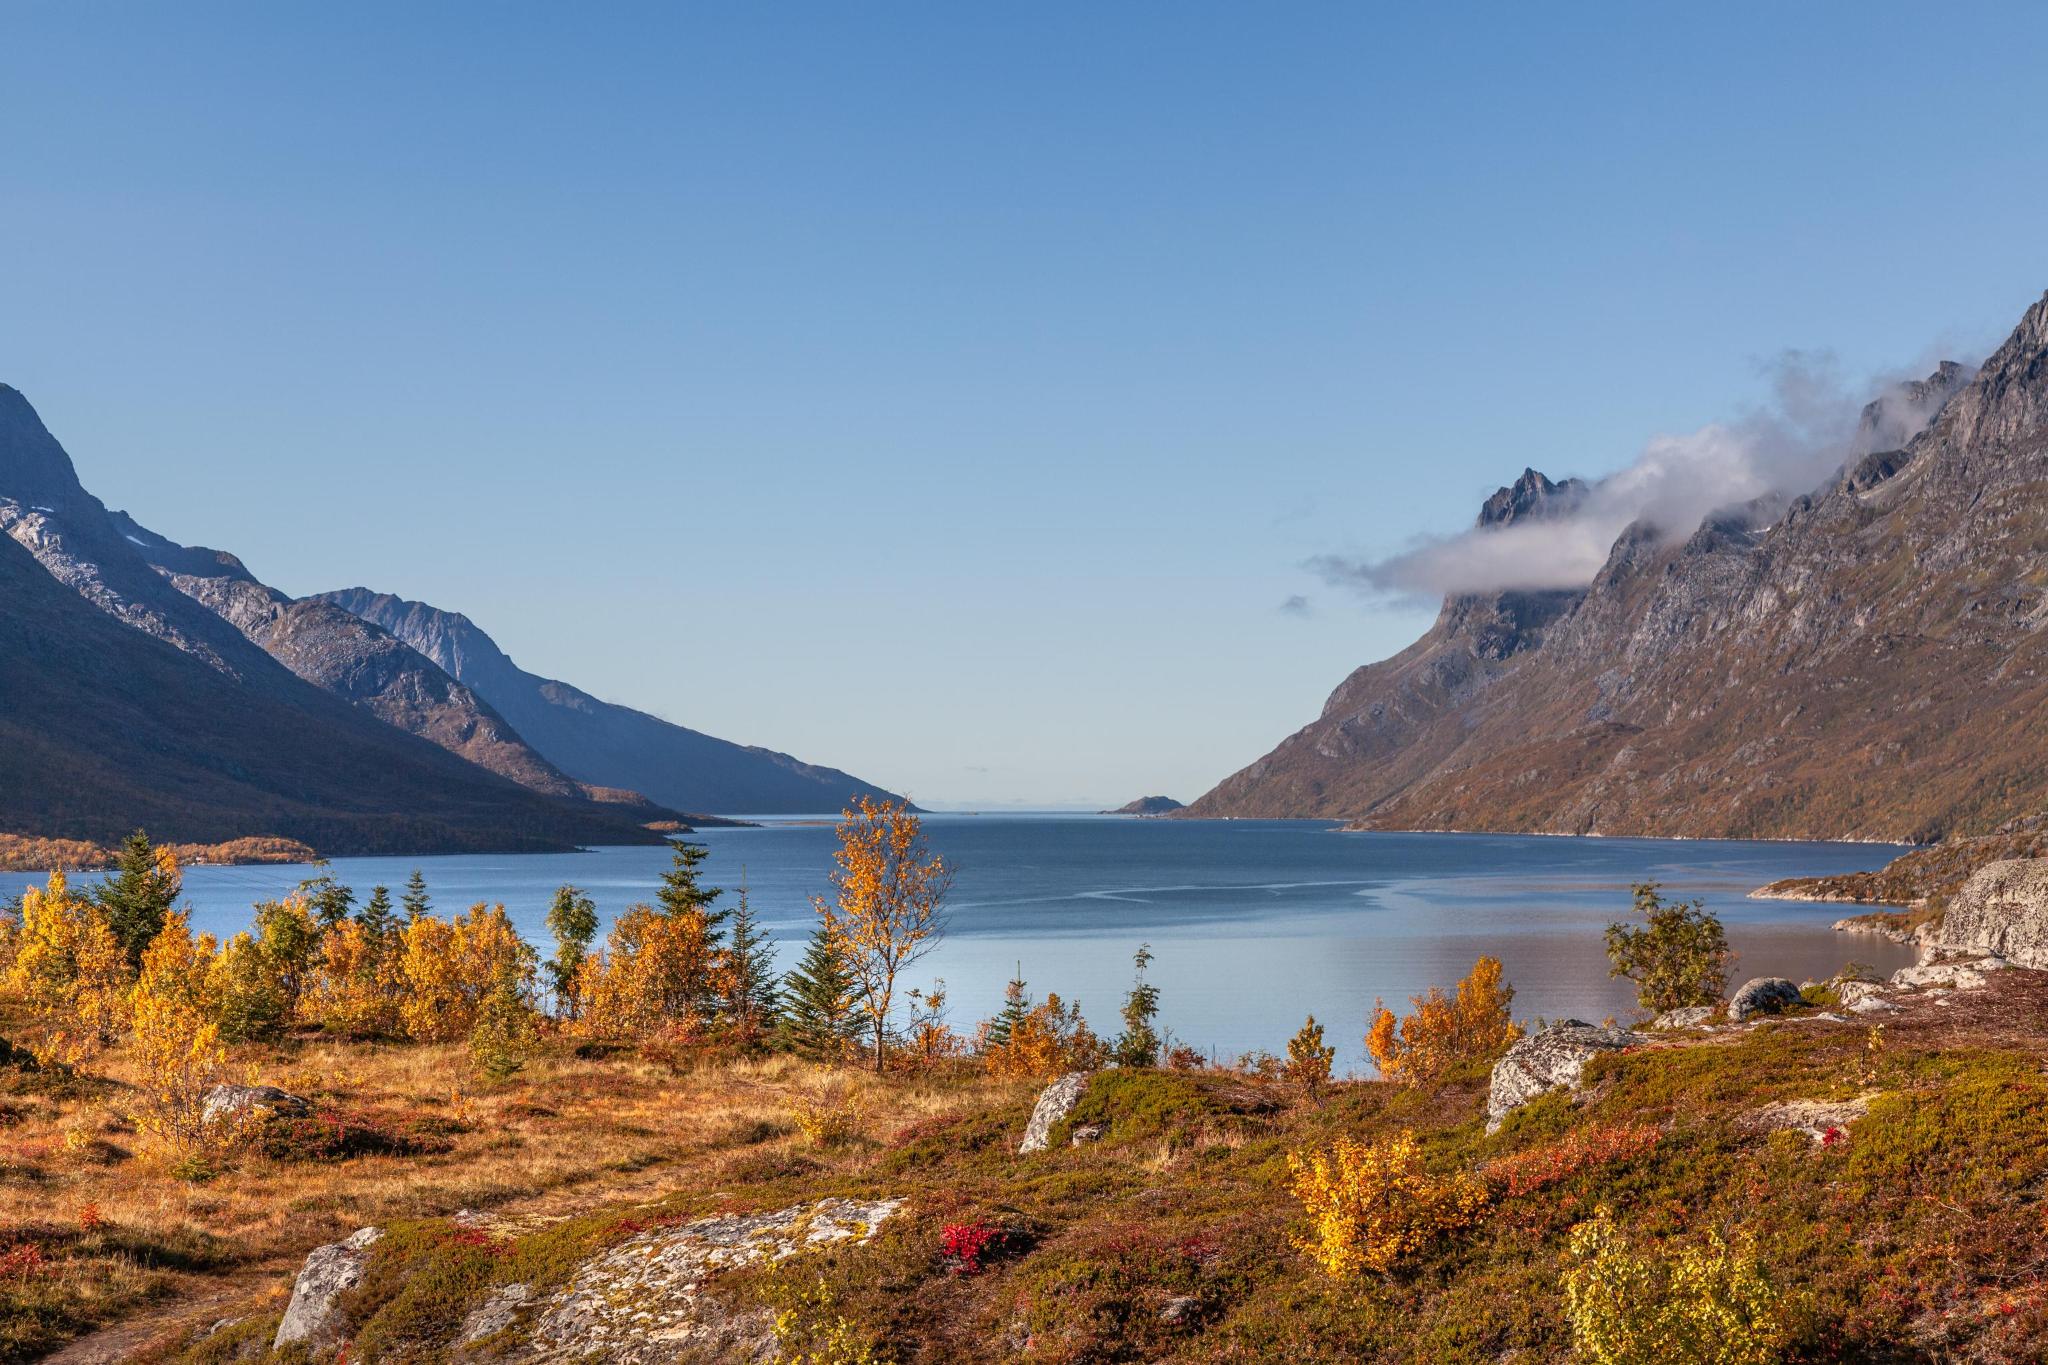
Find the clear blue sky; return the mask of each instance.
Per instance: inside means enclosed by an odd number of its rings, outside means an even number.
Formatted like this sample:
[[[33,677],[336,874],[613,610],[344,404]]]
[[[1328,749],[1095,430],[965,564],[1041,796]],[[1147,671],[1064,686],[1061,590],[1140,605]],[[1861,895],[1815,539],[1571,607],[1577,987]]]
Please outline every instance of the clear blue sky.
[[[1758,362],[1788,346],[1833,349],[1851,371],[1914,360],[1940,340],[1982,350],[2048,285],[2048,174],[2037,126],[2048,11],[2038,6],[1424,6],[1096,5],[22,4],[0,2],[0,378],[26,391],[105,499],[173,538],[231,548],[287,592],[362,583],[471,613],[526,666],[716,733],[843,766],[932,804],[1093,803],[1199,791],[1310,718],[1347,669],[1404,645],[1429,614],[1338,596],[1300,566],[1318,552],[1381,553],[1468,521],[1482,495],[1530,463],[1557,475],[1617,468],[1655,431],[1690,429],[1759,396]]]

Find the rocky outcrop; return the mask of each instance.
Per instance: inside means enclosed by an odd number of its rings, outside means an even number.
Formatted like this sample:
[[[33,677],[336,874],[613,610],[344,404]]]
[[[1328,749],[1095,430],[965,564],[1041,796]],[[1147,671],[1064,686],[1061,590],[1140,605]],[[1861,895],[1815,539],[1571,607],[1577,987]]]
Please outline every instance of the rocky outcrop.
[[[1576,1088],[1585,1064],[1600,1053],[1637,1046],[1645,1040],[1631,1030],[1566,1019],[1547,1026],[1515,1042],[1493,1068],[1487,1106],[1487,1132],[1496,1131],[1510,1110],[1552,1089]]]
[[[787,754],[723,740],[593,696],[565,682],[544,678],[520,669],[489,635],[463,615],[358,587],[318,595],[315,599],[348,611],[404,642],[480,697],[550,763],[584,784],[631,790],[679,811],[738,813],[834,813],[860,797],[901,799],[882,789],[836,769],[805,763]]]
[[[1710,1023],[1717,1011],[1715,1006],[1702,1006],[1682,1007],[1660,1013],[1649,1024],[1650,1029],[1667,1030],[1697,1027]]]
[[[1062,1076],[1045,1087],[1038,1097],[1018,1150],[1020,1155],[1048,1150],[1052,1129],[1070,1114],[1087,1088],[1090,1073],[1078,1071]]]
[[[201,1124],[208,1127],[223,1123],[243,1123],[274,1115],[286,1117],[304,1117],[312,1112],[312,1106],[307,1100],[275,1086],[220,1084],[208,1091],[202,1103]]]
[[[272,1344],[273,1351],[294,1343],[303,1343],[315,1354],[336,1344],[342,1335],[337,1303],[343,1294],[360,1282],[374,1245],[382,1235],[380,1228],[365,1227],[340,1242],[323,1246],[310,1253],[294,1282],[292,1294]]]
[[[1928,989],[1977,989],[1987,984],[1987,974],[2004,968],[2007,964],[1995,957],[1965,962],[1946,962],[1924,964],[1898,969],[1889,980],[1894,987]]]
[[[1517,629],[1474,629],[1469,603],[1448,599],[1436,626],[1416,645],[1345,680],[1313,723],[1193,804],[1196,815],[1349,817],[1371,827],[1739,837],[1826,836],[1923,842],[1952,833],[1979,833],[2048,803],[2048,593],[2038,581],[2039,547],[2048,531],[2040,468],[2048,447],[2048,299],[2041,300],[1976,375],[1946,367],[1843,439],[1848,478],[1830,477],[1808,495],[1710,516],[1699,527],[1635,524],[1615,539],[1608,561],[1585,588]],[[1482,602],[1482,613],[1514,614],[1505,595]]]
[[[1994,956],[2021,967],[2048,968],[2048,859],[2019,859],[1990,863],[1975,873],[1949,901],[1929,939],[1930,947],[1941,953]]]
[[[1734,1022],[1743,1022],[1762,1014],[1777,1014],[1787,1006],[1800,1003],[1802,998],[1799,986],[1785,978],[1755,978],[1744,983],[1731,998],[1728,1007],[1728,1018]]]
[[[480,1338],[530,1320],[525,1346],[508,1356],[512,1360],[558,1362],[602,1360],[620,1365],[661,1365],[681,1359],[750,1360],[773,1347],[768,1313],[733,1308],[700,1291],[719,1273],[777,1262],[802,1252],[834,1245],[864,1245],[903,1204],[899,1199],[862,1200],[831,1198],[766,1213],[716,1216],[642,1232],[584,1264],[564,1288],[534,1305],[528,1295],[486,1304],[468,1325]]]
[[[1842,1100],[1789,1100],[1768,1104],[1747,1116],[1744,1125],[1753,1131],[1793,1130],[1803,1133],[1816,1143],[1826,1145],[1844,1138],[1850,1125],[1865,1115],[1876,1095],[1872,1093]]]

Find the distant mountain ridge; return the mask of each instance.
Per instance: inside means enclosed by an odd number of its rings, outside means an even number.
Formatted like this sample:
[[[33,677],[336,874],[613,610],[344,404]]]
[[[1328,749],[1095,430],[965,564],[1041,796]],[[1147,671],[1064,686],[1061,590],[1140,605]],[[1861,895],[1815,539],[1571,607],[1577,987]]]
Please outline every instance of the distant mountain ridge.
[[[579,784],[541,757],[486,703],[428,659],[383,630],[336,605],[315,599],[294,599],[258,581],[233,553],[180,545],[139,525],[125,513],[113,512],[114,525],[174,587],[236,628],[242,635],[301,678],[366,709],[386,722],[530,789],[561,797],[646,805],[643,819],[673,818],[680,814],[645,802],[635,794]]]
[[[202,844],[262,835],[299,839],[325,853],[567,848],[582,843],[650,843],[657,837],[631,807],[599,805],[576,795],[528,791],[297,677],[215,611],[181,591],[144,555],[147,549],[190,569],[210,563],[234,587],[235,609],[246,619],[277,606],[232,557],[180,548],[153,536],[85,491],[68,456],[18,390],[0,384],[0,516],[8,593],[6,652],[0,672],[10,750],[0,761],[0,830],[106,842],[142,824],[161,840]]]
[[[8,607],[0,617],[0,829],[26,834],[109,843],[141,824],[165,841],[216,843],[256,834],[296,839],[329,853],[566,848],[580,842],[641,842],[655,837],[623,815],[530,793],[384,724],[299,680],[161,579],[75,479],[51,480],[51,469],[70,464],[16,390],[0,389],[0,539],[0,587]]]
[[[1977,372],[1951,363],[1865,409],[1860,457],[1811,495],[1726,510],[1691,528],[1627,527],[1585,589],[1449,597],[1428,634],[1392,658],[1357,670],[1331,696],[1320,717],[1192,804],[1189,816],[1334,816],[1368,827],[1727,837],[1834,837],[1918,841],[1987,830],[2048,801],[2048,385],[2048,297],[2042,298]],[[1531,471],[1487,506],[1537,510],[1549,481]]]
[[[402,640],[487,701],[548,761],[580,781],[626,787],[678,809],[736,814],[833,813],[861,796],[890,801],[903,798],[837,769],[805,763],[783,752],[732,743],[621,705],[604,702],[567,683],[534,675],[518,667],[487,633],[462,614],[359,587],[318,594],[314,599],[346,610]]]

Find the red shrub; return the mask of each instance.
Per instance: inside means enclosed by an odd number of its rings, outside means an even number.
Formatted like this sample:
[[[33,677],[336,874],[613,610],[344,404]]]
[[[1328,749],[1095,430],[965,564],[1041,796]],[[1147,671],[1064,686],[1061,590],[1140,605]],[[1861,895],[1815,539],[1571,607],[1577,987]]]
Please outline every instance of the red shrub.
[[[1555,1142],[1505,1156],[1489,1164],[1484,1174],[1509,1199],[1560,1183],[1585,1170],[1634,1157],[1652,1148],[1662,1136],[1657,1126],[1646,1124],[1613,1124],[1574,1130]]]
[[[1006,1233],[1001,1226],[983,1220],[976,1220],[964,1223],[946,1224],[942,1230],[941,1254],[950,1261],[952,1272],[957,1275],[973,1275],[983,1269],[983,1257],[1001,1246]]]
[[[0,1279],[28,1279],[39,1275],[47,1269],[47,1262],[40,1246],[30,1243],[22,1243],[0,1253]]]
[[[77,1220],[80,1231],[89,1233],[101,1230],[107,1225],[97,1202],[88,1202],[80,1208],[77,1215]]]

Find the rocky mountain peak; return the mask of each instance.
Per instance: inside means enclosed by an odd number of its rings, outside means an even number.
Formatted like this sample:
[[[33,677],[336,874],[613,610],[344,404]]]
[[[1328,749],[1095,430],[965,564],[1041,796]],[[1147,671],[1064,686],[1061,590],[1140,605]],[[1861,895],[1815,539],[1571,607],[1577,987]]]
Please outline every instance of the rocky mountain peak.
[[[19,389],[0,383],[0,497],[10,497],[39,510],[67,510],[72,503],[87,498],[68,455],[44,425],[36,411]]]
[[[1480,527],[1505,526],[1527,518],[1556,515],[1574,506],[1587,489],[1584,481],[1573,479],[1555,482],[1532,468],[1526,468],[1512,484],[1499,489],[1483,503],[1476,524]]]
[[[1895,384],[1863,407],[1853,447],[1853,455],[1900,450],[1938,415],[1952,397],[1970,381],[1975,371],[1957,362],[1944,360],[1926,378]]]
[[[2005,342],[1984,363],[1971,383],[1961,391],[1942,414],[1941,432],[1951,444],[2007,446],[2048,427],[2048,293],[2031,306]]]

